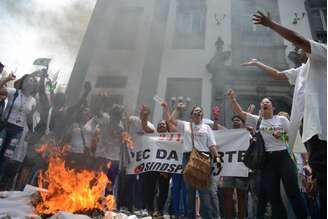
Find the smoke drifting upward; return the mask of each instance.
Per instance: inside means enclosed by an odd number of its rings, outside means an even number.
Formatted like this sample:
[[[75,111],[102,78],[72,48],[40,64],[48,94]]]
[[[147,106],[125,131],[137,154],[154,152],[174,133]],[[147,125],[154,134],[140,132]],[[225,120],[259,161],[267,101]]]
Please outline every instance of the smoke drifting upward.
[[[64,85],[68,80],[77,54],[83,37],[95,4],[96,0],[35,0],[2,0],[0,3],[0,23],[2,31],[0,35],[0,61],[6,65],[6,71],[18,69],[16,75],[20,76],[26,73],[31,73],[35,68],[32,64],[35,59],[41,57],[49,57],[53,59],[50,65],[50,72],[54,72],[60,69],[59,82]]]

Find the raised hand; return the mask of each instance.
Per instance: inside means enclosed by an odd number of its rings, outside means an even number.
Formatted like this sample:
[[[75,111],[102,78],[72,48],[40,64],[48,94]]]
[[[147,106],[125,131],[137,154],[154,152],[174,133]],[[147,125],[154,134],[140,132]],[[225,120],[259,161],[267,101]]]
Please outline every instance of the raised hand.
[[[241,64],[241,66],[255,66],[258,62],[258,60],[256,59],[252,59],[248,61]]]
[[[268,11],[267,15],[264,15],[261,11],[257,11],[257,13],[253,15],[252,19],[254,24],[262,25],[268,27],[270,27],[272,23],[272,21],[270,17],[270,13]]]
[[[250,104],[248,107],[247,112],[251,114],[255,111],[255,105],[254,104]]]
[[[234,90],[230,89],[229,89],[226,94],[226,96],[230,99],[234,99],[236,96]]]
[[[162,106],[164,110],[168,110],[169,108],[168,104],[166,100],[165,100],[161,103],[161,107]]]

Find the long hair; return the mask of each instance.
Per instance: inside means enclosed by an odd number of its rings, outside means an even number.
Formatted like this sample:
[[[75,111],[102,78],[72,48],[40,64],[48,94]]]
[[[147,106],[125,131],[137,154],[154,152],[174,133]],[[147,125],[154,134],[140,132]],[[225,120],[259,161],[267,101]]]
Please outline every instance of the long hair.
[[[23,84],[25,80],[26,80],[30,77],[36,82],[36,86],[34,87],[32,92],[31,93],[32,96],[35,96],[37,92],[38,88],[37,84],[37,80],[35,79],[36,78],[28,74],[25,74],[25,75],[21,77],[22,78],[16,80],[14,83],[14,88],[19,89],[17,90],[22,90]]]

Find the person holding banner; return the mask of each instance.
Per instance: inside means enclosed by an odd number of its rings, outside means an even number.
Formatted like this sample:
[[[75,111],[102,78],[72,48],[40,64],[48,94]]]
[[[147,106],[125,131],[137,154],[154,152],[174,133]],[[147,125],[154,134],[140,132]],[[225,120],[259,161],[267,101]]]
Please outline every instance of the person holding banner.
[[[162,172],[154,172],[155,176],[155,186],[152,191],[147,191],[153,194],[155,197],[156,193],[156,188],[158,185],[158,190],[159,192],[157,200],[157,212],[154,212],[153,217],[163,217],[164,213],[164,208],[168,195],[169,186],[170,182],[170,176],[168,173]],[[168,128],[170,127],[168,123],[164,120],[160,120],[158,124],[156,129],[158,133],[166,133],[172,131]]]
[[[154,179],[154,172],[146,172],[138,175],[137,188],[136,194],[138,194],[136,198],[140,198],[139,203],[135,203],[135,206],[141,210],[136,212],[139,216],[147,216],[152,213],[153,213],[154,209],[153,201],[154,199],[154,194],[149,193],[149,189],[155,187],[156,182]],[[139,117],[133,116],[129,117],[129,132],[132,137],[134,142],[136,142],[136,137],[144,134],[155,133],[155,126],[151,123],[150,123],[148,119],[150,114],[150,110],[148,106],[142,105],[140,110]]]
[[[237,101],[235,93],[231,88],[227,93],[233,111],[246,121],[246,124],[255,128],[259,120],[260,123],[259,130],[263,137],[265,144],[266,157],[264,165],[261,171],[261,176],[263,189],[261,189],[264,193],[259,195],[259,203],[263,202],[263,195],[267,196],[272,207],[272,219],[282,219],[287,218],[286,209],[281,198],[280,181],[282,181],[288,198],[291,204],[295,214],[298,219],[305,219],[307,216],[306,207],[301,195],[300,188],[299,190],[296,168],[287,150],[287,144],[283,137],[288,133],[289,123],[288,119],[282,116],[273,115],[274,108],[271,98],[263,98],[260,104],[261,112],[261,121],[259,116],[253,115],[248,113],[243,110]],[[258,210],[258,218],[261,219],[263,217]]]
[[[171,208],[171,218],[175,218],[186,217],[188,216],[188,204],[187,195],[186,184],[182,175],[183,174],[177,173],[172,173],[171,176],[172,181],[171,192],[171,203],[172,201]],[[164,101],[162,101],[161,104],[164,108],[165,114],[164,114],[168,126],[170,131],[173,132],[178,132],[176,125],[177,124],[174,124],[168,120],[169,117],[176,118],[177,114],[183,109],[181,104],[177,104],[176,107],[172,113],[170,113],[167,103]],[[182,203],[183,209],[180,208],[180,202],[182,199]]]
[[[138,216],[143,217],[148,216],[148,209],[154,205],[149,205],[150,201],[149,200],[154,197],[153,194],[149,194],[149,192],[145,189],[149,188],[147,184],[147,174],[143,175],[128,174],[128,167],[131,161],[131,156],[128,154],[135,149],[131,146],[125,145],[122,148],[120,162],[120,169],[118,183],[119,181],[118,190],[118,201],[117,206],[120,212],[128,214],[132,212]],[[154,125],[148,121],[148,117],[150,112],[149,108],[143,105],[140,110],[139,116],[131,116],[127,117],[127,121],[124,122],[125,128],[132,139],[132,143],[136,143],[139,137],[140,136],[147,133],[153,133],[155,129]]]
[[[234,190],[236,187],[238,206],[238,219],[243,219],[245,218],[246,208],[246,195],[248,187],[249,181],[248,182],[248,177],[241,177],[223,176],[223,180],[222,185],[224,196],[224,200],[225,218],[228,219],[232,219],[233,217],[233,210],[234,208],[233,197]],[[236,115],[232,117],[233,128],[235,129],[239,129],[244,127],[245,122],[240,116]]]
[[[179,132],[183,134],[183,141],[185,153],[184,154],[184,164],[187,164],[193,146],[192,141],[191,130],[194,134],[194,147],[199,151],[209,154],[211,153],[214,159],[220,164],[219,156],[216,148],[216,143],[212,129],[207,125],[202,122],[203,116],[203,110],[200,106],[196,106],[192,109],[191,114],[191,122],[176,120],[170,116],[168,107],[167,103],[163,102],[162,105],[164,109],[166,119],[170,122],[176,125]],[[188,219],[195,219],[195,211],[196,189],[199,193],[200,203],[200,212],[202,219],[215,219],[219,217],[218,203],[218,199],[216,193],[217,186],[218,182],[211,181],[210,186],[203,188],[196,188],[192,186],[187,184],[188,210]]]

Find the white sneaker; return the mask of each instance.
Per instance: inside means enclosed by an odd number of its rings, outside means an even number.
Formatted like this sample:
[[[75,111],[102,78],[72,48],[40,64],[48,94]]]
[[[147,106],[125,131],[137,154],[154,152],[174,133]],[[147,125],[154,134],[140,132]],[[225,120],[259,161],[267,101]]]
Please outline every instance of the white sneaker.
[[[141,215],[142,217],[146,217],[149,216],[148,210],[146,209],[142,209],[141,211]]]
[[[135,215],[138,217],[142,217],[142,210],[134,210],[133,213]]]

